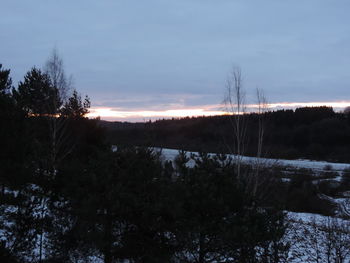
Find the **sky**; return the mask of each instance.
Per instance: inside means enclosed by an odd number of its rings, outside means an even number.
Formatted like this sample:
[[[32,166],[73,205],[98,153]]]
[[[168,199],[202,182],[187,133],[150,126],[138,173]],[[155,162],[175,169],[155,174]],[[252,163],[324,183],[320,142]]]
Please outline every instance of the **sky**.
[[[74,86],[81,94],[89,96],[92,104],[90,116],[109,120],[138,121],[168,117],[221,114],[224,110],[221,104],[224,98],[227,79],[233,68],[241,68],[247,104],[256,104],[255,93],[256,88],[262,89],[272,109],[301,106],[328,105],[340,110],[350,103],[350,1],[346,0],[188,0],[73,0],[2,0],[0,14],[0,62],[6,68],[10,68],[14,84],[18,83],[32,66],[42,67],[55,47],[63,59],[66,73],[73,76]]]

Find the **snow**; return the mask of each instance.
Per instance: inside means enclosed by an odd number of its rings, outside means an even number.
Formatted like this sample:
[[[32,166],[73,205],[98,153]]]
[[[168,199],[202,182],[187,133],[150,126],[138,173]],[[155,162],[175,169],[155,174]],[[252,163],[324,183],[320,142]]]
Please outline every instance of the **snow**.
[[[293,222],[300,222],[304,224],[316,223],[318,225],[324,225],[325,222],[330,218],[335,218],[333,217],[323,216],[323,215],[311,213],[293,212],[289,212],[288,210],[287,214],[288,220],[292,221]],[[339,219],[341,222],[348,222],[347,220]]]
[[[298,168],[303,168],[310,169],[316,171],[324,171],[325,167],[329,167],[332,171],[339,172],[343,171],[345,169],[350,169],[350,163],[335,163],[323,161],[315,161],[302,159],[294,160],[279,159],[261,158],[244,156],[240,156],[242,162],[249,163],[254,163],[259,162],[265,165],[274,165],[287,166]],[[161,151],[166,160],[174,161],[179,152],[179,151],[175,149],[171,149],[163,148],[164,149],[154,148]],[[195,152],[187,152],[187,156],[190,156],[192,154],[199,154]],[[235,155],[229,155],[233,158],[238,157]],[[216,155],[211,153],[210,155]]]
[[[350,262],[350,221],[332,217],[328,217],[316,214],[306,213],[300,213],[288,212],[287,216],[290,222],[289,227],[284,239],[290,244],[290,248],[288,262],[296,263],[309,262]],[[344,257],[342,261],[338,261],[340,254]],[[329,257],[331,261],[327,261]]]

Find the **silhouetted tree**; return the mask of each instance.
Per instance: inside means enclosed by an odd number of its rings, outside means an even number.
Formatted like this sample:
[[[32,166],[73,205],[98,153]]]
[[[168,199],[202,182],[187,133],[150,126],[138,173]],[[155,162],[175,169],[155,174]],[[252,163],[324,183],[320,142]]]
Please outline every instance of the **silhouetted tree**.
[[[55,48],[54,48],[51,53],[45,64],[44,69],[45,74],[50,78],[53,87],[57,89],[58,93],[57,94],[61,101],[65,102],[72,86],[72,76],[68,78],[66,75],[64,68],[63,60],[60,56],[57,49]]]
[[[2,68],[2,64],[0,64],[0,94],[3,96],[10,93],[12,88],[12,81],[10,77],[10,70],[8,69],[4,69]]]
[[[48,116],[52,115],[56,113],[58,108],[62,105],[62,102],[58,95],[58,89],[52,86],[51,80],[48,75],[42,72],[41,70],[34,67],[25,75],[24,80],[20,82],[17,90],[14,90],[14,96],[18,105],[30,116]]]
[[[89,112],[90,104],[90,99],[86,96],[83,102],[81,98],[81,97],[76,90],[74,90],[72,95],[65,104],[62,110],[62,112],[63,116],[71,118],[79,118],[83,117]]]

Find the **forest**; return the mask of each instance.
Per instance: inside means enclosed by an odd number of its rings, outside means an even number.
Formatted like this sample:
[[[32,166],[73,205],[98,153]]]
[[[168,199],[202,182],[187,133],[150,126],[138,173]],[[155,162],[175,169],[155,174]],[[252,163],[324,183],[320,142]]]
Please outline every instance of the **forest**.
[[[102,262],[106,263],[119,262],[151,263],[162,262],[290,262],[290,241],[284,239],[291,227],[286,211],[315,212],[326,215],[334,215],[334,208],[330,202],[320,196],[331,191],[343,192],[350,189],[349,172],[343,172],[342,183],[336,190],[328,185],[320,187],[314,185],[310,175],[300,171],[289,173],[289,184],[282,180],[283,171],[279,167],[242,163],[237,159],[225,154],[224,146],[231,144],[227,116],[204,118],[188,118],[176,120],[162,120],[152,123],[137,124],[105,123],[98,119],[85,118],[91,104],[88,97],[84,98],[75,90],[68,92],[69,82],[61,65],[61,61],[54,53],[43,69],[32,67],[17,87],[13,86],[9,69],[0,67],[0,256],[1,263],[10,262]],[[320,107],[268,113],[264,117],[273,125],[265,132],[270,138],[266,140],[271,156],[282,156],[283,152],[290,157],[325,158],[338,161],[349,160],[342,150],[349,145],[349,115],[335,113],[331,108]],[[348,256],[349,227],[331,233],[346,233],[343,243],[329,250],[330,263]],[[173,162],[162,158],[162,153],[153,146],[181,149]],[[257,114],[248,114],[247,119],[248,131],[253,131]],[[257,144],[254,138],[248,144],[247,153],[254,154],[253,145]],[[195,150],[200,153],[188,155],[184,150]],[[329,234],[329,240],[339,237]],[[227,138],[221,144],[218,138]],[[338,247],[342,248],[341,253],[336,253]],[[210,150],[218,154],[209,155]]]
[[[330,107],[321,106],[319,107],[307,107],[284,110],[268,111],[263,114],[264,130],[264,147],[263,156],[270,158],[325,160],[336,162],[350,162],[350,111],[336,112]],[[114,144],[121,145],[138,145],[178,149],[184,149],[190,151],[199,151],[219,153],[235,153],[232,147],[234,140],[232,122],[233,116],[226,116],[196,117],[166,119],[143,123],[111,122],[101,121],[101,125],[106,127],[109,141]],[[256,113],[249,113],[245,115],[246,134],[247,140],[244,154],[250,156],[257,156],[258,126],[260,115]]]

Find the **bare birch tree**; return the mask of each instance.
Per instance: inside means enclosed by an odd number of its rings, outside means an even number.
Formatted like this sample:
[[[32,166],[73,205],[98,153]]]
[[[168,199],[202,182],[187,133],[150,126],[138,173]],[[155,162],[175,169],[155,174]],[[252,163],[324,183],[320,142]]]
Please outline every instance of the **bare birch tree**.
[[[63,160],[67,156],[74,146],[66,142],[70,136],[67,129],[67,118],[61,116],[62,108],[68,97],[68,93],[71,88],[72,83],[71,78],[67,78],[64,70],[63,61],[59,55],[57,49],[53,49],[52,53],[46,62],[43,70],[50,80],[51,87],[54,92],[52,92],[52,96],[47,100],[44,106],[48,114],[46,117],[48,122],[49,142],[47,166],[43,174],[48,177],[48,180],[52,180],[56,176],[59,162]],[[42,188],[42,194],[40,198],[40,206],[38,215],[40,219],[41,225],[39,226],[39,236],[37,241],[39,262],[42,262],[45,258],[45,254],[48,246],[47,241],[48,242],[47,236],[49,231],[43,222],[47,221],[50,216],[49,205],[48,203],[51,192],[47,192]]]
[[[49,123],[51,139],[51,161],[52,174],[55,175],[56,171],[57,162],[61,161],[67,154],[67,152],[71,151],[66,149],[64,153],[62,147],[67,141],[67,119],[60,116],[62,107],[67,100],[70,91],[72,87],[72,77],[67,77],[64,70],[63,59],[60,57],[56,48],[54,48],[50,56],[46,62],[44,67],[44,71],[49,77],[53,86],[56,91],[55,96],[49,104],[48,106],[53,114],[49,119]]]
[[[257,153],[257,157],[260,158],[262,157],[263,141],[264,141],[265,129],[264,115],[266,112],[268,108],[268,103],[264,93],[262,89],[257,88],[256,91],[257,103],[258,111],[257,109],[258,117],[258,142]]]
[[[246,116],[247,111],[246,96],[243,84],[241,69],[237,67],[234,67],[227,78],[226,88],[226,92],[224,100],[226,111],[230,113],[230,121],[233,132],[233,140],[234,144],[231,150],[234,154],[234,159],[236,166],[237,177],[239,182],[243,182],[244,180],[248,192],[254,197],[256,197],[258,193],[258,189],[260,185],[266,185],[270,178],[260,178],[259,173],[262,167],[262,162],[261,158],[263,153],[263,144],[265,133],[264,115],[268,108],[268,103],[266,97],[261,89],[257,89],[256,93],[257,101],[258,128],[257,133],[258,138],[257,143],[257,150],[256,161],[254,165],[254,173],[247,174],[243,177],[241,169],[243,157],[245,153],[245,148],[248,142]]]
[[[268,178],[258,176],[260,175],[260,171],[263,165],[262,156],[263,145],[265,133],[265,114],[268,108],[268,103],[263,91],[261,89],[257,88],[256,90],[257,106],[258,121],[257,148],[257,156],[255,166],[254,168],[255,172],[251,179],[252,182],[250,183],[252,186],[252,193],[254,197],[258,194],[258,189],[259,185],[266,185],[266,181],[270,179]]]
[[[246,136],[246,131],[245,118],[244,114],[246,111],[245,97],[245,93],[242,86],[242,78],[241,69],[238,67],[234,67],[230,73],[227,79],[226,86],[226,94],[224,99],[224,103],[228,112],[232,114],[230,120],[233,130],[234,143],[233,148],[235,155],[234,160],[236,164],[237,170],[237,176],[240,181],[241,177],[241,169],[242,157],[244,153],[245,142]]]
[[[52,51],[50,56],[46,62],[44,67],[44,71],[49,77],[52,83],[53,87],[54,87],[59,91],[58,95],[62,102],[64,102],[67,98],[72,86],[72,76],[68,77],[66,76],[63,63],[63,60],[59,55],[58,51],[55,47]],[[53,105],[57,107],[59,105]]]

